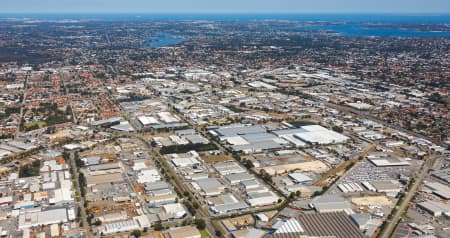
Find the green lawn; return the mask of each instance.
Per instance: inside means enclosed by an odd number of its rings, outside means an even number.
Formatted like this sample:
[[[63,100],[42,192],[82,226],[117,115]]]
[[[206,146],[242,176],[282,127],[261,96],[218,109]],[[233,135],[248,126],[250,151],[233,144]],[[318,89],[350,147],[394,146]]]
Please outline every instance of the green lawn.
[[[23,125],[28,128],[32,127],[36,125],[40,128],[44,127],[45,125],[46,127],[46,123],[42,121],[37,121],[39,122],[28,122]]]
[[[206,230],[200,230],[201,236],[201,238],[211,238],[211,237]]]

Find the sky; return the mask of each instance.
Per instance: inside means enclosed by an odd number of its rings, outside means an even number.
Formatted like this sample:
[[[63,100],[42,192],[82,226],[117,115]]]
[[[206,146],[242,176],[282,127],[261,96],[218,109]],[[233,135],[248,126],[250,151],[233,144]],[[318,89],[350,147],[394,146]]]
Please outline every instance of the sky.
[[[2,0],[0,6],[0,13],[410,13],[419,14],[450,13],[450,0]]]

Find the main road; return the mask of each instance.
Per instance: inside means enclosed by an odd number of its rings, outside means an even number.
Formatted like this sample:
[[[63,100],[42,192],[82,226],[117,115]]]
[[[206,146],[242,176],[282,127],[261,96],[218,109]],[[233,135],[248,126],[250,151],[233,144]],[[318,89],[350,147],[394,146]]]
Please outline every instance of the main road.
[[[199,209],[196,209],[196,218],[204,220],[206,225],[206,229],[211,236],[214,236],[216,230],[210,219],[211,217],[208,211],[205,211],[203,207],[201,201],[197,201],[195,194],[187,187],[185,183],[180,180],[179,176],[172,168],[158,151],[153,149],[149,142],[136,133],[130,133],[128,135],[140,140],[147,146],[149,150],[153,152],[154,157],[160,164],[164,169],[173,179],[173,184],[178,190],[181,194],[188,193],[192,203],[196,202],[200,205]]]
[[[75,156],[73,152],[70,155],[69,161],[72,174],[75,184],[76,190],[80,199],[79,206],[79,207],[81,214],[81,220],[86,233],[86,237],[94,237],[90,230],[90,227],[88,222],[87,221],[87,215],[85,207],[85,201],[83,196],[82,195],[79,182],[79,174],[78,169],[75,162]]]
[[[27,72],[25,79],[23,91],[23,98],[21,104],[20,110],[19,123],[17,129],[16,128],[15,138],[17,138],[20,132],[20,130],[21,126],[25,126],[21,124],[23,123],[24,112],[26,104],[27,91],[28,83],[28,79],[30,75],[30,72]]]
[[[387,223],[387,225],[383,231],[379,236],[381,238],[389,238],[393,232],[401,217],[403,213],[408,207],[409,202],[411,201],[415,194],[416,194],[417,190],[427,174],[428,174],[429,169],[432,167],[434,162],[437,157],[438,156],[433,156],[429,158],[428,158],[425,163],[423,167],[421,169],[418,176],[416,178],[415,182],[412,186],[407,192],[403,200],[397,209],[391,220]]]

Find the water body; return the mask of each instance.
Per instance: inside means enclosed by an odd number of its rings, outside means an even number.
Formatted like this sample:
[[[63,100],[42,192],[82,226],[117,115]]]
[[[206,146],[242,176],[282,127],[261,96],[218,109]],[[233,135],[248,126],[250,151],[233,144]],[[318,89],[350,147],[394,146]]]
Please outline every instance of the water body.
[[[328,24],[312,26],[299,26],[294,29],[301,30],[310,30],[320,32],[329,32],[328,34],[334,35],[356,37],[450,37],[450,31],[421,31],[409,29],[404,29],[400,27],[389,27],[389,28],[382,26],[367,26],[362,24],[354,23],[351,24],[345,23],[335,25],[333,24]]]
[[[161,36],[149,37],[148,37],[144,39],[148,42],[147,45],[148,47],[152,48],[156,48],[170,46],[177,45],[187,40],[183,38],[181,38],[173,37],[172,35],[168,34],[162,34]]]
[[[71,19],[84,21],[88,19],[92,20],[115,21],[197,21],[195,20],[210,21],[284,21],[304,23],[316,23],[309,26],[300,26],[290,29],[302,31],[306,30],[323,32],[328,31],[332,34],[335,34],[343,36],[366,37],[376,36],[381,37],[450,37],[450,14],[422,14],[424,15],[398,14],[0,14],[0,19],[13,18],[25,19],[64,20]],[[159,47],[181,43],[184,39],[163,36],[157,37],[149,38],[149,47]],[[406,24],[428,24],[446,26],[435,30],[408,28],[402,27]],[[373,24],[368,28],[367,23]]]

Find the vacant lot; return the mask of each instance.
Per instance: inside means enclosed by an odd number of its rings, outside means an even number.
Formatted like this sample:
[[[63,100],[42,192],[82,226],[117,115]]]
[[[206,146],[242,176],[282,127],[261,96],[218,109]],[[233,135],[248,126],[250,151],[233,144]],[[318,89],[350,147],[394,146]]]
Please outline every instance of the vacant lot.
[[[204,163],[213,163],[232,160],[234,159],[230,156],[224,154],[216,155],[211,155],[207,154],[203,156],[202,155],[202,159],[206,162]]]
[[[366,197],[356,197],[351,199],[352,203],[358,206],[386,206],[391,205],[391,201],[385,196],[368,196]]]
[[[291,164],[280,165],[267,167],[257,169],[259,173],[259,170],[263,169],[268,173],[272,175],[277,174],[283,174],[283,173],[292,171],[296,170],[312,172],[319,173],[317,174],[323,173],[329,170],[329,168],[326,164],[322,162],[317,160],[318,161],[312,161],[299,163]]]

